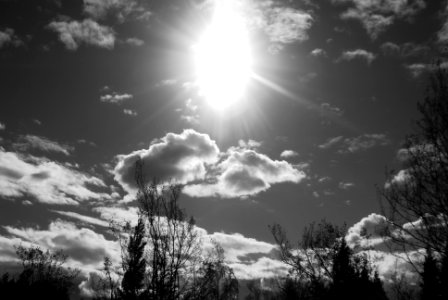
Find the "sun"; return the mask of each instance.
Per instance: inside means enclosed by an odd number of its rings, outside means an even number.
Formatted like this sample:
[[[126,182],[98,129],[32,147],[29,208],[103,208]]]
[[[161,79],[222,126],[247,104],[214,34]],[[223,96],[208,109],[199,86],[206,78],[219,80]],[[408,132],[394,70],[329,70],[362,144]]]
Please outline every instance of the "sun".
[[[243,98],[247,85],[252,73],[251,68],[252,60],[249,42],[248,31],[244,19],[232,4],[232,1],[218,1],[215,7],[214,14],[211,23],[202,36],[195,48],[196,80],[201,96],[214,108],[220,110],[228,108]]]

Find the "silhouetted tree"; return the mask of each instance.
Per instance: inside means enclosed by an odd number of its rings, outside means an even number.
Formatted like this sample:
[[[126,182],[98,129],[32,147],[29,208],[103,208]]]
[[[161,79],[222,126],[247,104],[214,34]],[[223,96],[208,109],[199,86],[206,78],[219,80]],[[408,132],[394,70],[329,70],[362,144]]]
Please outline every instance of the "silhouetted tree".
[[[423,266],[422,280],[421,287],[421,300],[432,300],[441,299],[440,296],[439,270],[438,268],[436,259],[434,258],[431,250],[428,248]]]
[[[38,299],[68,299],[75,280],[79,273],[78,270],[64,267],[67,257],[61,250],[53,252],[44,251],[37,246],[25,247],[19,245],[16,249],[16,253],[21,261],[23,271],[19,274],[17,279],[10,278],[8,273],[4,275],[0,283],[0,294],[3,299],[29,299],[33,298]]]
[[[324,220],[318,224],[313,223],[305,228],[302,241],[294,248],[286,237],[286,232],[277,224],[270,228],[279,247],[282,261],[291,266],[290,274],[294,279],[285,281],[289,293],[294,290],[290,285],[294,282],[296,283],[297,299],[383,299],[387,299],[385,292],[377,274],[370,265],[367,257],[354,253],[347,244],[344,237],[345,233],[344,227],[334,226]]]
[[[408,136],[403,149],[399,152],[404,168],[399,172],[391,171],[388,176],[388,180],[384,188],[380,189],[384,213],[393,226],[388,232],[388,238],[392,240],[394,246],[400,245],[403,251],[408,251],[426,248],[440,255],[445,255],[447,250],[448,234],[448,186],[448,71],[437,63],[429,78],[429,82],[425,98],[417,105],[421,116],[417,123],[417,132]]]
[[[218,244],[214,242],[214,249],[203,262],[196,275],[196,278],[189,294],[185,297],[186,299],[209,300],[223,300],[238,299],[239,288],[238,281],[235,276],[232,269],[224,263],[224,249]]]
[[[125,300],[135,300],[139,298],[143,291],[146,272],[146,261],[144,257],[144,253],[146,244],[145,240],[145,224],[143,218],[139,216],[138,222],[130,236],[123,259],[123,269],[125,270],[119,292],[121,298]]]
[[[140,159],[136,164],[136,170],[135,177],[138,190],[137,198],[142,219],[145,223],[145,240],[148,249],[146,257],[146,286],[145,295],[150,299],[178,299],[187,293],[191,285],[190,275],[193,269],[197,264],[201,249],[199,232],[195,228],[195,222],[192,217],[188,217],[184,211],[180,208],[178,203],[181,187],[174,185],[163,185],[156,182],[148,183],[143,173],[143,163]]]

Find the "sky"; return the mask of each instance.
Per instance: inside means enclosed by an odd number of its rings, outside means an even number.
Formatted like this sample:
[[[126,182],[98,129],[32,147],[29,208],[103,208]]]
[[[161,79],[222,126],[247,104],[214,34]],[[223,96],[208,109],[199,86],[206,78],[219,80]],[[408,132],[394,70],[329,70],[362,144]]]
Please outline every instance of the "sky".
[[[43,0],[28,1],[0,0],[0,264],[9,265],[15,258],[13,245],[32,243],[51,249],[63,249],[71,258],[70,262],[88,274],[100,268],[105,254],[119,260],[119,250],[108,230],[109,219],[128,220],[135,219],[137,209],[133,167],[138,157],[143,160],[146,177],[183,185],[180,205],[196,219],[198,228],[222,244],[228,261],[239,278],[247,279],[284,274],[285,268],[277,259],[269,225],[280,223],[294,240],[298,238],[307,224],[324,218],[336,224],[346,223],[350,229],[347,239],[360,246],[366,238],[364,229],[373,230],[384,225],[377,188],[384,187],[387,169],[400,169],[400,152],[406,135],[415,131],[414,121],[418,118],[417,103],[424,98],[428,74],[437,58],[443,60],[448,39],[448,1],[402,0],[226,0],[85,0],[81,1]],[[380,255],[384,249],[375,244]],[[83,282],[81,288],[87,290],[87,283]]]

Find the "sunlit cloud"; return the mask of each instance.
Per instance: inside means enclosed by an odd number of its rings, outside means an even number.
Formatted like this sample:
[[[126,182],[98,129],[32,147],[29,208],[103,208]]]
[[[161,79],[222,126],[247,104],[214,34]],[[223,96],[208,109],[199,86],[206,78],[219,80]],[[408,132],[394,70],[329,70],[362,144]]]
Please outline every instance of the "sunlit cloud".
[[[67,205],[76,205],[80,202],[92,199],[107,199],[111,196],[105,193],[94,192],[90,187],[102,188],[106,187],[102,180],[79,171],[76,167],[69,164],[63,164],[43,158],[39,158],[27,155],[12,152],[8,152],[0,148],[0,195],[8,199],[19,199],[25,197],[41,203]]]
[[[102,48],[110,49],[114,48],[115,40],[115,32],[111,27],[100,25],[96,21],[89,19],[85,19],[82,21],[73,20],[69,21],[65,20],[61,21],[54,21],[48,24],[47,28],[59,34],[59,40],[65,45],[66,49],[74,51],[78,49],[81,44],[91,45]]]
[[[148,179],[157,178],[163,181],[170,181],[185,184],[183,192],[189,196],[200,197],[216,196],[225,198],[234,197],[244,197],[257,194],[268,189],[274,184],[286,182],[295,183],[301,182],[306,176],[304,172],[285,161],[273,160],[267,156],[256,151],[260,144],[254,141],[240,142],[238,147],[231,147],[225,152],[221,152],[214,141],[207,134],[202,134],[190,129],[180,134],[169,133],[161,139],[153,142],[147,150],[139,150],[127,155],[120,155],[114,171],[116,180],[130,193],[135,192],[134,174],[135,163],[140,157],[144,164],[144,174]]]
[[[280,157],[286,159],[295,157],[299,156],[298,152],[297,152],[293,150],[285,150],[281,152]]]
[[[352,50],[344,51],[339,58],[338,61],[344,60],[347,61],[351,61],[355,59],[360,59],[365,61],[369,65],[375,60],[376,56],[374,53],[367,51],[363,49],[354,49],[356,50]]]

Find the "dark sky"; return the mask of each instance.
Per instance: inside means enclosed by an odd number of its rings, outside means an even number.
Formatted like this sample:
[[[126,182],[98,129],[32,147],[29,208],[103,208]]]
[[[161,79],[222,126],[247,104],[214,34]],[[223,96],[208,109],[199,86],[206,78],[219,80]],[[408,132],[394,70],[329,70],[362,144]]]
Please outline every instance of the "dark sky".
[[[232,13],[225,16],[221,31],[211,32],[215,42],[206,58],[214,86],[213,95],[205,96],[198,80],[196,50],[208,28],[212,28],[219,1],[143,0],[88,0],[80,1],[38,0],[32,1],[0,0],[0,263],[14,258],[12,244],[32,242],[49,248],[62,248],[70,254],[74,265],[82,267],[86,274],[98,268],[105,254],[119,258],[117,248],[106,229],[109,218],[131,219],[136,210],[132,167],[139,156],[143,159],[148,178],[156,177],[185,185],[180,204],[197,219],[197,225],[221,243],[227,251],[227,258],[241,278],[268,277],[283,271],[275,257],[268,225],[278,222],[296,237],[309,222],[324,218],[338,224],[377,224],[380,212],[376,186],[384,186],[386,168],[399,169],[400,160],[396,153],[403,145],[405,136],[416,129],[412,121],[418,118],[417,103],[423,99],[428,74],[435,60],[444,58],[444,46],[448,38],[448,1],[402,0],[326,0],[319,1],[229,0]],[[244,51],[237,31],[226,30],[242,24],[251,57],[250,74],[241,96],[231,99],[235,81],[243,72],[241,68],[247,61],[238,57]],[[224,109],[216,108],[211,97],[217,97]]]

